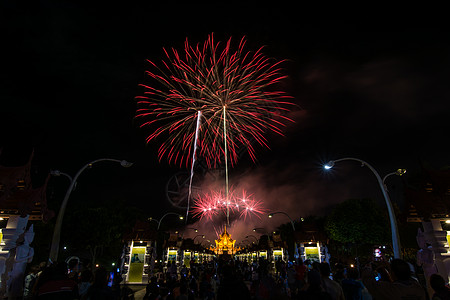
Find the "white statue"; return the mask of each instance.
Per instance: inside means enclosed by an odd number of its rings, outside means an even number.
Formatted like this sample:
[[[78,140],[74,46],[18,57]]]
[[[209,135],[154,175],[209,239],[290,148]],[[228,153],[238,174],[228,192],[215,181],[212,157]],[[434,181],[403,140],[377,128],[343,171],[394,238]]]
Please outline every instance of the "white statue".
[[[5,272],[6,266],[6,261],[9,257],[9,250],[8,252],[4,251],[1,251],[0,264],[0,276]]]
[[[417,265],[422,266],[426,278],[428,278],[433,274],[437,273],[437,269],[435,265],[435,257],[434,253],[431,248],[431,246],[427,246],[427,245],[423,231],[419,228],[418,231],[416,238],[418,244],[421,249],[417,251]]]
[[[23,244],[25,239],[24,234],[27,224],[29,216],[22,217],[18,215],[11,215],[8,220],[6,227],[2,229],[3,237],[3,241],[1,246],[0,244],[0,274],[1,278],[0,283],[0,298],[4,298],[9,288],[10,276],[14,267],[16,258],[17,246]],[[27,239],[28,243],[32,241],[34,235],[32,226],[29,231],[32,237],[28,236]]]
[[[28,263],[32,261],[34,255],[34,251],[33,247],[30,247],[30,243],[33,241],[35,234],[33,230],[33,225],[31,225],[29,229],[23,234],[23,239],[22,244],[19,238],[12,270],[9,274],[10,276],[7,283],[8,287],[8,297],[19,297],[23,295],[23,286],[26,268]]]
[[[323,261],[327,262],[329,265],[330,261],[330,255],[328,251],[328,249],[326,245],[325,245],[321,248],[323,248]]]

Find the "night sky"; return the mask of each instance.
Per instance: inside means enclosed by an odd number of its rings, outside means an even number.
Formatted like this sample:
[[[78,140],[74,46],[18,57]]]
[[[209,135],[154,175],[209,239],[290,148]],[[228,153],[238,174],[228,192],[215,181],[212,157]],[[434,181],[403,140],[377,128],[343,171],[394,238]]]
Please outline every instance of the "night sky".
[[[158,141],[145,145],[146,131],[139,128],[133,117],[136,109],[135,97],[143,92],[137,85],[145,81],[146,59],[158,60],[163,57],[162,47],[174,47],[181,50],[186,36],[192,43],[203,42],[212,31],[218,40],[227,40],[231,35],[236,43],[243,35],[248,39],[247,50],[255,50],[264,45],[264,54],[279,60],[285,59],[284,72],[290,77],[282,84],[298,106],[287,115],[296,121],[285,128],[285,136],[268,135],[270,149],[258,148],[256,163],[244,154],[231,172],[231,181],[236,186],[242,186],[266,203],[269,210],[289,211],[293,218],[328,212],[331,205],[349,198],[371,197],[382,201],[381,194],[372,173],[353,162],[342,162],[330,173],[324,173],[320,165],[329,160],[348,156],[363,159],[376,168],[382,176],[401,167],[415,172],[424,162],[438,169],[450,165],[448,135],[450,48],[449,35],[437,24],[422,25],[413,19],[387,23],[387,21],[314,18],[301,10],[293,12],[289,7],[271,8],[247,4],[237,9],[224,4],[206,8],[170,3],[166,5],[120,3],[115,7],[92,6],[86,7],[76,3],[43,1],[25,6],[12,1],[2,3],[1,16],[3,54],[0,85],[0,146],[4,150],[0,162],[5,165],[23,164],[34,148],[33,174],[45,176],[53,168],[74,175],[85,163],[104,157],[130,160],[136,164],[131,169],[122,169],[118,164],[102,163],[83,173],[70,201],[76,203],[78,196],[95,199],[122,198],[132,205],[144,208],[150,216],[159,217],[172,209],[165,197],[165,185],[174,174],[184,170],[157,159]],[[401,198],[401,179],[391,178],[389,184],[393,200]],[[50,190],[64,189],[67,183],[62,177],[50,180]],[[261,226],[261,220],[241,225],[248,228]],[[63,193],[55,192],[52,197],[63,197]],[[279,222],[288,221],[280,217]]]

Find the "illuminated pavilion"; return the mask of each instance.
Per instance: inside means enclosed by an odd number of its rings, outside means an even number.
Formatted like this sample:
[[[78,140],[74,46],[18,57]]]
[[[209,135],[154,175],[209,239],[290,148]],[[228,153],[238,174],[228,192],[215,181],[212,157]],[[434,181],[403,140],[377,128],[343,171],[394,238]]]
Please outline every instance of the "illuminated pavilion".
[[[214,252],[217,255],[234,255],[236,252],[241,250],[240,247],[235,247],[235,243],[236,241],[232,239],[230,234],[227,231],[225,225],[224,231],[219,237],[219,239],[215,240],[216,245],[215,247],[211,247],[210,250]]]

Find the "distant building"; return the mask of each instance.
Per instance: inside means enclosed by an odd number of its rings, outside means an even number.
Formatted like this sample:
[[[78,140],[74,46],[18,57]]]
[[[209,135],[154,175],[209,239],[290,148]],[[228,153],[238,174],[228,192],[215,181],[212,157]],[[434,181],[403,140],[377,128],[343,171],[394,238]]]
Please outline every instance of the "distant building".
[[[450,276],[450,250],[449,246],[450,236],[450,169],[434,170],[430,168],[422,167],[421,174],[410,179],[405,189],[405,199],[408,206],[407,222],[421,222],[423,230],[419,228],[417,235],[417,241],[420,248],[417,254],[417,264],[422,266],[427,279],[432,274],[437,273],[444,277],[447,282],[449,282]],[[433,291],[428,287],[429,293]]]
[[[34,238],[33,226],[28,226],[28,220],[39,220],[48,221],[55,214],[47,208],[46,193],[47,184],[50,174],[47,177],[43,185],[37,187],[33,185],[30,174],[31,164],[33,157],[33,152],[24,165],[16,166],[8,166],[0,165],[0,220],[7,220],[6,228],[0,228],[0,298],[6,296],[14,298],[23,296],[23,282],[26,265],[33,260],[34,250],[30,245]],[[23,240],[18,244],[19,238]]]
[[[121,260],[121,270],[122,278],[125,283],[147,283],[155,265],[156,256],[157,254],[154,247],[157,236],[156,231],[149,226],[148,222],[137,221],[131,232],[127,233],[123,238],[125,244]]]
[[[328,238],[323,230],[320,230],[318,226],[313,222],[302,222],[301,230],[295,231],[295,239],[298,249],[298,253],[303,261],[307,260],[321,262],[329,262],[329,258],[328,249],[326,245],[328,241]]]
[[[216,245],[215,247],[211,247],[210,250],[214,252],[217,255],[232,255],[236,254],[236,252],[240,250],[240,248],[235,246],[236,241],[232,239],[230,234],[227,231],[225,225],[224,231],[219,237],[219,239],[215,240]]]

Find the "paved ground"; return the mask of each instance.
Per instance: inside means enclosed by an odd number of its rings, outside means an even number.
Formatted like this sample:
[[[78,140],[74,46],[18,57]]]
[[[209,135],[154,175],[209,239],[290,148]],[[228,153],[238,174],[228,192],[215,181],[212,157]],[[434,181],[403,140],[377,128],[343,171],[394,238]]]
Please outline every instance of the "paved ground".
[[[144,286],[144,288],[140,290],[139,290],[134,293],[134,299],[137,300],[142,300],[145,294],[146,291]]]
[[[146,285],[128,285],[134,292],[134,299],[137,300],[143,300],[143,298],[145,295],[146,289]],[[246,284],[250,291],[251,282],[246,281]]]
[[[143,285],[135,284],[128,284],[127,286],[131,288],[133,290],[134,294],[134,299],[137,300],[142,300],[145,294],[146,290],[146,285],[142,284]]]

